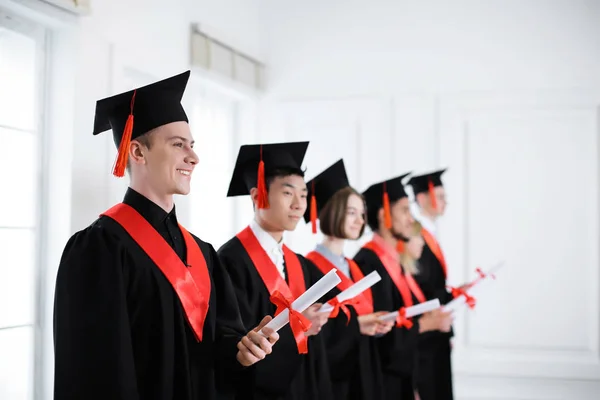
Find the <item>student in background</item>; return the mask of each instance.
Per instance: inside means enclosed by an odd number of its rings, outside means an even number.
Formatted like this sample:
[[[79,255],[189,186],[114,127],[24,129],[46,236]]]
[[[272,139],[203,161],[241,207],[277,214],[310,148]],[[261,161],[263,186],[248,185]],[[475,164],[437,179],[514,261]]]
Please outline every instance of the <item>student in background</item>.
[[[330,372],[335,400],[363,400],[384,398],[381,367],[374,336],[389,333],[394,322],[381,322],[378,317],[387,311],[374,312],[371,288],[355,298],[350,305],[335,309],[330,320],[324,328],[322,334],[326,343]],[[357,240],[362,236],[365,226],[365,204],[362,195],[349,185],[343,160],[339,160],[307,183],[311,208],[304,214],[305,221],[313,223],[313,232],[316,233],[316,218],[318,214],[320,229],[324,236],[323,242],[317,245],[316,249],[305,256],[325,274],[335,267],[342,281],[338,285],[335,295],[351,286],[355,282],[363,278],[363,274],[354,261],[344,256],[344,243],[348,240]]]
[[[436,223],[438,219],[444,214],[446,206],[446,193],[441,178],[446,170],[444,169],[425,174],[411,177],[408,184],[412,186],[417,206],[415,217],[423,225],[421,234],[425,242],[422,254],[419,260],[419,273],[416,278],[428,301],[437,297],[442,305],[448,303],[453,297],[447,289],[447,264],[439,241]],[[447,332],[443,331],[433,331],[421,336],[419,343],[420,350],[418,383],[421,400],[453,400],[453,393],[451,359],[451,345],[450,340],[453,335],[452,329]]]
[[[284,232],[294,230],[307,209],[307,188],[304,179],[304,171],[300,168],[309,142],[297,142],[259,145],[244,145],[240,149],[227,196],[250,196],[254,209],[254,218],[247,227],[226,243],[219,249],[218,256],[230,275],[235,289],[235,294],[245,326],[254,326],[264,313],[272,315],[276,310],[276,303],[284,300],[292,302],[323,276],[318,269],[303,257],[290,250],[284,243]],[[248,384],[237,395],[237,399],[302,399],[329,400],[333,398],[325,349],[322,337],[318,335],[328,316],[317,311],[322,304],[314,304],[299,316],[289,316],[298,323],[290,323],[279,331],[280,339],[272,354],[264,362],[252,368]]]
[[[411,234],[414,221],[410,213],[408,197],[401,182],[408,174],[371,185],[363,194],[366,200],[368,224],[374,233],[372,240],[363,246],[354,259],[365,275],[376,270],[383,278],[372,290],[375,309],[399,310],[425,301],[425,296],[410,274],[406,273],[401,264],[398,252],[398,243],[408,241]],[[417,319],[408,320],[400,313],[394,328],[390,333],[378,339],[378,344],[384,378],[386,399],[413,399],[415,395],[417,367],[417,349],[419,333],[445,328],[448,324],[447,319],[431,314],[427,314]]]

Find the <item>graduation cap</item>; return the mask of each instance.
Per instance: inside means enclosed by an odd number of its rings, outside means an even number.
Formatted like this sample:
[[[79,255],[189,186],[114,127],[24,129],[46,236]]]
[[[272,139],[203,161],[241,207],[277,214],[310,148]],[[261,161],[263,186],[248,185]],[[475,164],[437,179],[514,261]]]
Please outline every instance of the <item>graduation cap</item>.
[[[182,121],[189,122],[181,102],[190,74],[190,70],[178,75],[123,93],[97,101],[95,115],[93,136],[112,129],[114,142],[118,149],[118,153],[113,170],[115,176],[122,177],[127,163],[129,145],[131,141],[153,129],[174,122]]]
[[[302,173],[301,167],[309,142],[297,142],[266,144],[243,145],[240,148],[234,169],[232,178],[227,195],[227,197],[241,196],[250,194],[250,190],[255,187],[258,189],[258,208],[269,208],[265,176],[269,175],[275,170],[282,168]]]
[[[387,229],[392,228],[390,205],[389,204],[408,196],[402,183],[403,179],[410,174],[410,172],[400,176],[371,185],[363,194],[367,205],[368,210],[379,210],[382,206],[384,209],[384,222]]]
[[[417,194],[422,193],[428,192],[430,196],[431,201],[433,209],[437,209],[437,202],[434,190],[435,187],[439,186],[443,186],[441,179],[442,174],[446,172],[446,168],[422,175],[410,177],[412,178],[406,183],[412,186],[415,198]]]
[[[311,200],[310,206],[304,214],[304,218],[306,222],[311,221],[313,234],[317,232],[316,225],[317,215],[323,207],[336,192],[344,188],[349,186],[349,182],[344,165],[343,159],[341,159],[326,169],[307,183],[308,195]]]

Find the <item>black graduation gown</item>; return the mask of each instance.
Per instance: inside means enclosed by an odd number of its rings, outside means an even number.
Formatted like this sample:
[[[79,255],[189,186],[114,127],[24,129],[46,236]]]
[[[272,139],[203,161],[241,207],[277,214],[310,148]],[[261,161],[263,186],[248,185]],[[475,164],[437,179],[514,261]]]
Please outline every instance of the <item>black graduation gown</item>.
[[[208,313],[204,325],[202,342],[197,342],[187,320],[176,292],[157,266],[118,223],[107,217],[101,217],[90,226],[70,237],[63,254],[57,275],[54,311],[55,376],[55,400],[103,399],[144,400],[188,400],[228,398],[226,388],[232,384],[223,377],[237,376],[245,371],[236,360],[237,344],[245,332],[241,320],[230,278],[220,264],[212,245],[194,237],[205,257],[211,280],[211,290]],[[158,206],[129,188],[123,201],[137,210],[165,239],[184,261],[185,247],[174,209],[168,214]]]
[[[308,337],[308,354],[299,354],[289,323],[288,324],[279,331],[280,339],[273,347],[273,352],[265,359],[249,368],[243,390],[237,392],[236,399],[279,400],[298,400],[302,399],[321,400],[331,400],[333,397],[323,338],[320,334]],[[237,237],[233,237],[218,250],[218,256],[231,277],[244,325],[249,328],[255,326],[267,315],[275,316],[276,307],[271,303],[269,292],[245,249]],[[297,255],[301,264],[307,289],[324,275],[313,265],[301,255]]]
[[[328,323],[323,328],[321,334],[325,340],[334,396],[333,399],[340,400],[358,400],[383,399],[383,379],[377,346],[375,338],[367,336],[361,334],[356,311],[352,306],[347,306],[350,313],[350,321],[341,309],[337,317],[329,319]],[[332,297],[337,295],[341,292],[336,289]]]
[[[419,332],[419,325],[418,318],[413,318],[413,326],[409,329],[402,327],[398,328],[394,327],[389,333],[376,339],[383,372],[386,399],[403,400],[414,398],[415,380],[417,365],[417,351]],[[354,259],[365,275],[377,270],[382,280],[372,287],[374,307],[376,311],[396,311],[405,305],[401,295],[378,256],[371,249],[361,248]],[[413,304],[420,302],[413,296]]]
[[[454,335],[452,331],[448,333],[437,331],[431,331],[419,336],[419,372],[417,378],[418,389],[421,400],[453,400],[450,338]],[[441,304],[446,304],[452,299],[452,295],[447,291],[443,267],[426,243],[418,264],[419,273],[415,275],[415,279],[422,289],[428,301],[437,297]]]

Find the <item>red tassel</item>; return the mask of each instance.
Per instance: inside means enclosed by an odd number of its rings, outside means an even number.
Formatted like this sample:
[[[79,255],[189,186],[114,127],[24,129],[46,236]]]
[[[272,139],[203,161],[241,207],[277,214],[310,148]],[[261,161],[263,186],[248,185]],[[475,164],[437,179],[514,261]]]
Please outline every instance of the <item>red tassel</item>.
[[[386,190],[383,195],[384,220],[385,227],[388,229],[392,229],[392,222],[390,205],[388,192]]]
[[[312,233],[315,234],[317,233],[317,222],[316,224],[317,216],[317,204],[315,195],[313,194],[311,197],[310,212],[310,216],[312,228]]]
[[[398,253],[403,254],[405,251],[405,242],[402,240],[398,240],[397,242],[396,249]]]
[[[118,150],[118,152],[113,168],[113,175],[117,177],[123,177],[127,164],[129,152],[129,148],[131,141],[133,129],[134,122],[133,109],[136,95],[136,91],[134,91],[131,101],[130,106],[130,113],[127,120]]]
[[[259,209],[265,209],[269,208],[267,188],[266,187],[264,168],[265,168],[264,163],[262,159],[262,145],[260,151],[260,160],[258,169],[257,186],[258,193],[258,197],[257,201]]]
[[[437,200],[435,194],[433,181],[429,180],[429,193],[431,201],[432,208],[435,210],[437,210]]]

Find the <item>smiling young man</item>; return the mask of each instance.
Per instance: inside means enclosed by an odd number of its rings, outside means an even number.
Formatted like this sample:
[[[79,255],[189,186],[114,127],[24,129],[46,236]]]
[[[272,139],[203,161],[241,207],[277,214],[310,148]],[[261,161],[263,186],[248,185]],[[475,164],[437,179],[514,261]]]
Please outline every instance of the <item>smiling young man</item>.
[[[180,103],[189,77],[189,71],[135,90],[98,101],[93,135],[112,129],[115,143],[119,149],[114,174],[122,177],[126,166],[130,173],[130,184],[123,201],[104,213],[88,227],[72,236],[63,252],[56,283],[54,315],[55,369],[55,400],[79,399],[184,400],[227,398],[228,378],[245,374],[243,366],[250,366],[270,353],[278,334],[268,330],[269,341],[257,332],[270,318],[264,318],[256,329],[245,336],[230,279],[220,263],[212,246],[194,236],[178,224],[173,198],[174,194],[187,195],[190,190],[190,177],[198,161],[186,114]]]
[[[255,209],[254,219],[248,226],[220,248],[218,254],[232,279],[241,313],[245,326],[255,326],[264,313],[272,315],[276,310],[276,305],[283,306],[287,305],[323,276],[316,267],[302,256],[294,253],[282,243],[284,231],[292,231],[303,216],[307,206],[307,190],[301,165],[309,142],[288,143],[241,146],[229,190],[228,196],[250,195]],[[252,368],[251,381],[245,386],[253,389],[238,393],[237,399],[299,399],[328,400],[333,398],[323,340],[317,334],[326,322],[328,314],[316,312],[321,305],[316,304],[302,314],[290,316],[291,323],[279,331],[280,339],[268,358]]]

